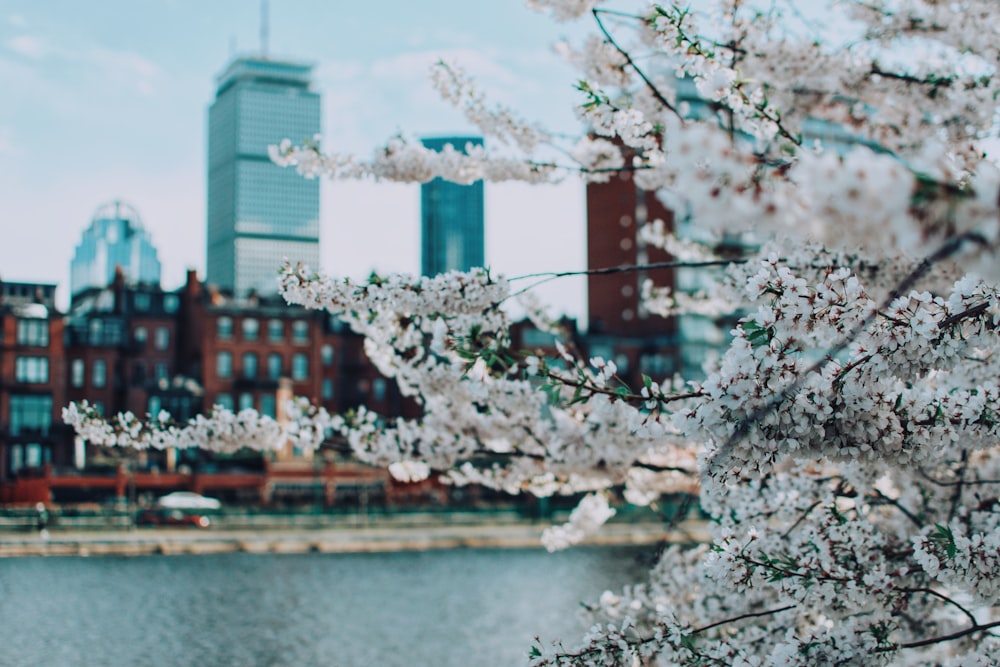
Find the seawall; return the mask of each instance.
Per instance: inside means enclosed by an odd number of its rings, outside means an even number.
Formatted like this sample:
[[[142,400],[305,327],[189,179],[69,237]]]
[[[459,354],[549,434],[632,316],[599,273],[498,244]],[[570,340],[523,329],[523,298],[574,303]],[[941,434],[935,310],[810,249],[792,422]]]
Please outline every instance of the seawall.
[[[541,548],[540,537],[548,523],[527,522],[521,524],[439,525],[318,529],[229,530],[186,528],[139,528],[127,530],[78,531],[70,530],[35,531],[30,534],[0,534],[0,557],[49,556],[121,556],[203,554],[234,552],[265,553],[346,553],[469,548]],[[650,545],[669,542],[699,542],[707,539],[707,534],[701,522],[686,522],[669,531],[659,522],[609,524],[583,543],[593,545]]]

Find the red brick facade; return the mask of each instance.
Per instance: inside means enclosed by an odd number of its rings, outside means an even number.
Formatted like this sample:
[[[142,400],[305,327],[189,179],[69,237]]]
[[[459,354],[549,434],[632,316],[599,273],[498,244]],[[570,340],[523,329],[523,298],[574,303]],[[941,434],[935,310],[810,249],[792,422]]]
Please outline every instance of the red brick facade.
[[[89,290],[75,296],[68,315],[54,310],[54,285],[6,284],[0,300],[0,483],[23,473],[36,476],[46,463],[57,470],[80,465],[84,456],[100,465],[115,466],[115,452],[80,451],[70,430],[62,424],[61,409],[70,402],[86,400],[108,415],[126,411],[139,415],[167,410],[179,420],[210,411],[216,403],[235,410],[248,406],[274,417],[279,410],[279,385],[335,413],[363,405],[386,415],[399,415],[403,404],[393,382],[381,377],[364,355],[362,338],[322,312],[291,307],[279,299],[233,299],[203,285],[191,271],[184,287],[174,293],[149,285],[127,285],[120,274],[108,288]],[[175,461],[158,452],[142,452],[136,464],[155,470],[172,471]]]
[[[588,276],[588,328],[586,344],[589,354],[614,360],[619,368],[619,375],[633,388],[641,387],[641,374],[647,374],[658,380],[674,372],[677,366],[677,326],[674,320],[645,312],[641,304],[641,291],[644,281],[651,280],[657,287],[674,287],[674,269],[655,269],[634,269]],[[670,261],[672,257],[662,250],[645,244],[639,239],[638,231],[644,225],[661,219],[668,229],[673,228],[674,214],[664,206],[653,193],[637,188],[631,172],[623,172],[612,177],[608,183],[592,183],[587,185],[587,247],[588,269],[595,270],[617,267],[632,267]]]
[[[61,422],[61,410],[66,400],[65,388],[64,317],[55,310],[54,300],[55,286],[20,283],[0,283],[0,481],[22,469],[52,463],[69,464],[73,453],[65,447],[67,433]]]

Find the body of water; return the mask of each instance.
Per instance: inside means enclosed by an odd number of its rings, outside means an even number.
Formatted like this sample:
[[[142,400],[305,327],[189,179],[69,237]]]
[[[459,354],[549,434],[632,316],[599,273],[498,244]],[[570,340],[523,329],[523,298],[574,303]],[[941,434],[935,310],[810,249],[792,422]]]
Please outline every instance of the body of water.
[[[586,630],[579,603],[596,601],[602,591],[643,579],[653,555],[648,548],[580,548],[551,555],[540,550],[466,550],[369,554],[260,555],[239,553],[201,556],[118,558],[27,558],[0,560],[0,665],[26,666],[274,666],[389,667],[510,666],[524,664],[535,634],[546,643],[559,639],[573,645]]]

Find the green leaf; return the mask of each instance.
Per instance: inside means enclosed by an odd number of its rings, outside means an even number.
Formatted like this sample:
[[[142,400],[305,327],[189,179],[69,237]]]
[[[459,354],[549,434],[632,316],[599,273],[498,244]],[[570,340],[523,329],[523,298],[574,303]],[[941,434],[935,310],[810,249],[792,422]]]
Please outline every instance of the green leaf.
[[[756,347],[770,343],[774,334],[774,327],[769,327],[765,328],[753,321],[741,323],[741,325],[747,340],[752,346]]]
[[[957,552],[957,548],[955,542],[953,533],[950,528],[942,524],[935,524],[936,530],[930,534],[930,538],[942,548],[947,555],[948,559],[954,558]]]

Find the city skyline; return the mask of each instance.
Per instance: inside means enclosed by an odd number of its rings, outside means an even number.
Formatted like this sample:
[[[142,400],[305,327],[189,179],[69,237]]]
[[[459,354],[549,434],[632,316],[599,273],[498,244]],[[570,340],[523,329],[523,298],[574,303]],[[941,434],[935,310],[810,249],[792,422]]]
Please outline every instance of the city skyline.
[[[0,111],[0,180],[6,192],[0,207],[7,241],[0,250],[0,280],[58,282],[60,306],[68,304],[70,257],[91,212],[104,200],[125,199],[140,209],[163,265],[163,284],[168,290],[180,286],[189,267],[205,275],[206,196],[205,191],[207,108],[213,99],[216,76],[234,55],[255,51],[260,18],[257,3],[219,2],[206,7],[185,0],[141,7],[115,0],[84,6],[69,2],[49,2],[42,11],[33,3],[11,0],[0,9],[0,85],[16,93],[11,104]],[[450,0],[416,7],[392,2],[388,12],[353,6],[348,14],[316,1],[271,2],[270,53],[316,64],[316,87],[324,97],[324,146],[365,155],[400,130],[410,137],[477,132],[433,92],[425,76],[429,64],[442,57],[457,61],[478,78],[488,95],[557,130],[579,131],[571,106],[577,101],[569,69],[550,49],[560,32],[547,18],[519,6],[481,8]],[[420,187],[413,185],[323,182],[321,269],[335,275],[365,276],[370,270],[420,272]],[[572,270],[585,268],[583,186],[576,181],[559,186],[489,185],[486,189],[486,261],[494,271],[511,276],[547,270]],[[558,310],[583,315],[583,281],[571,279],[547,284],[539,295]]]

